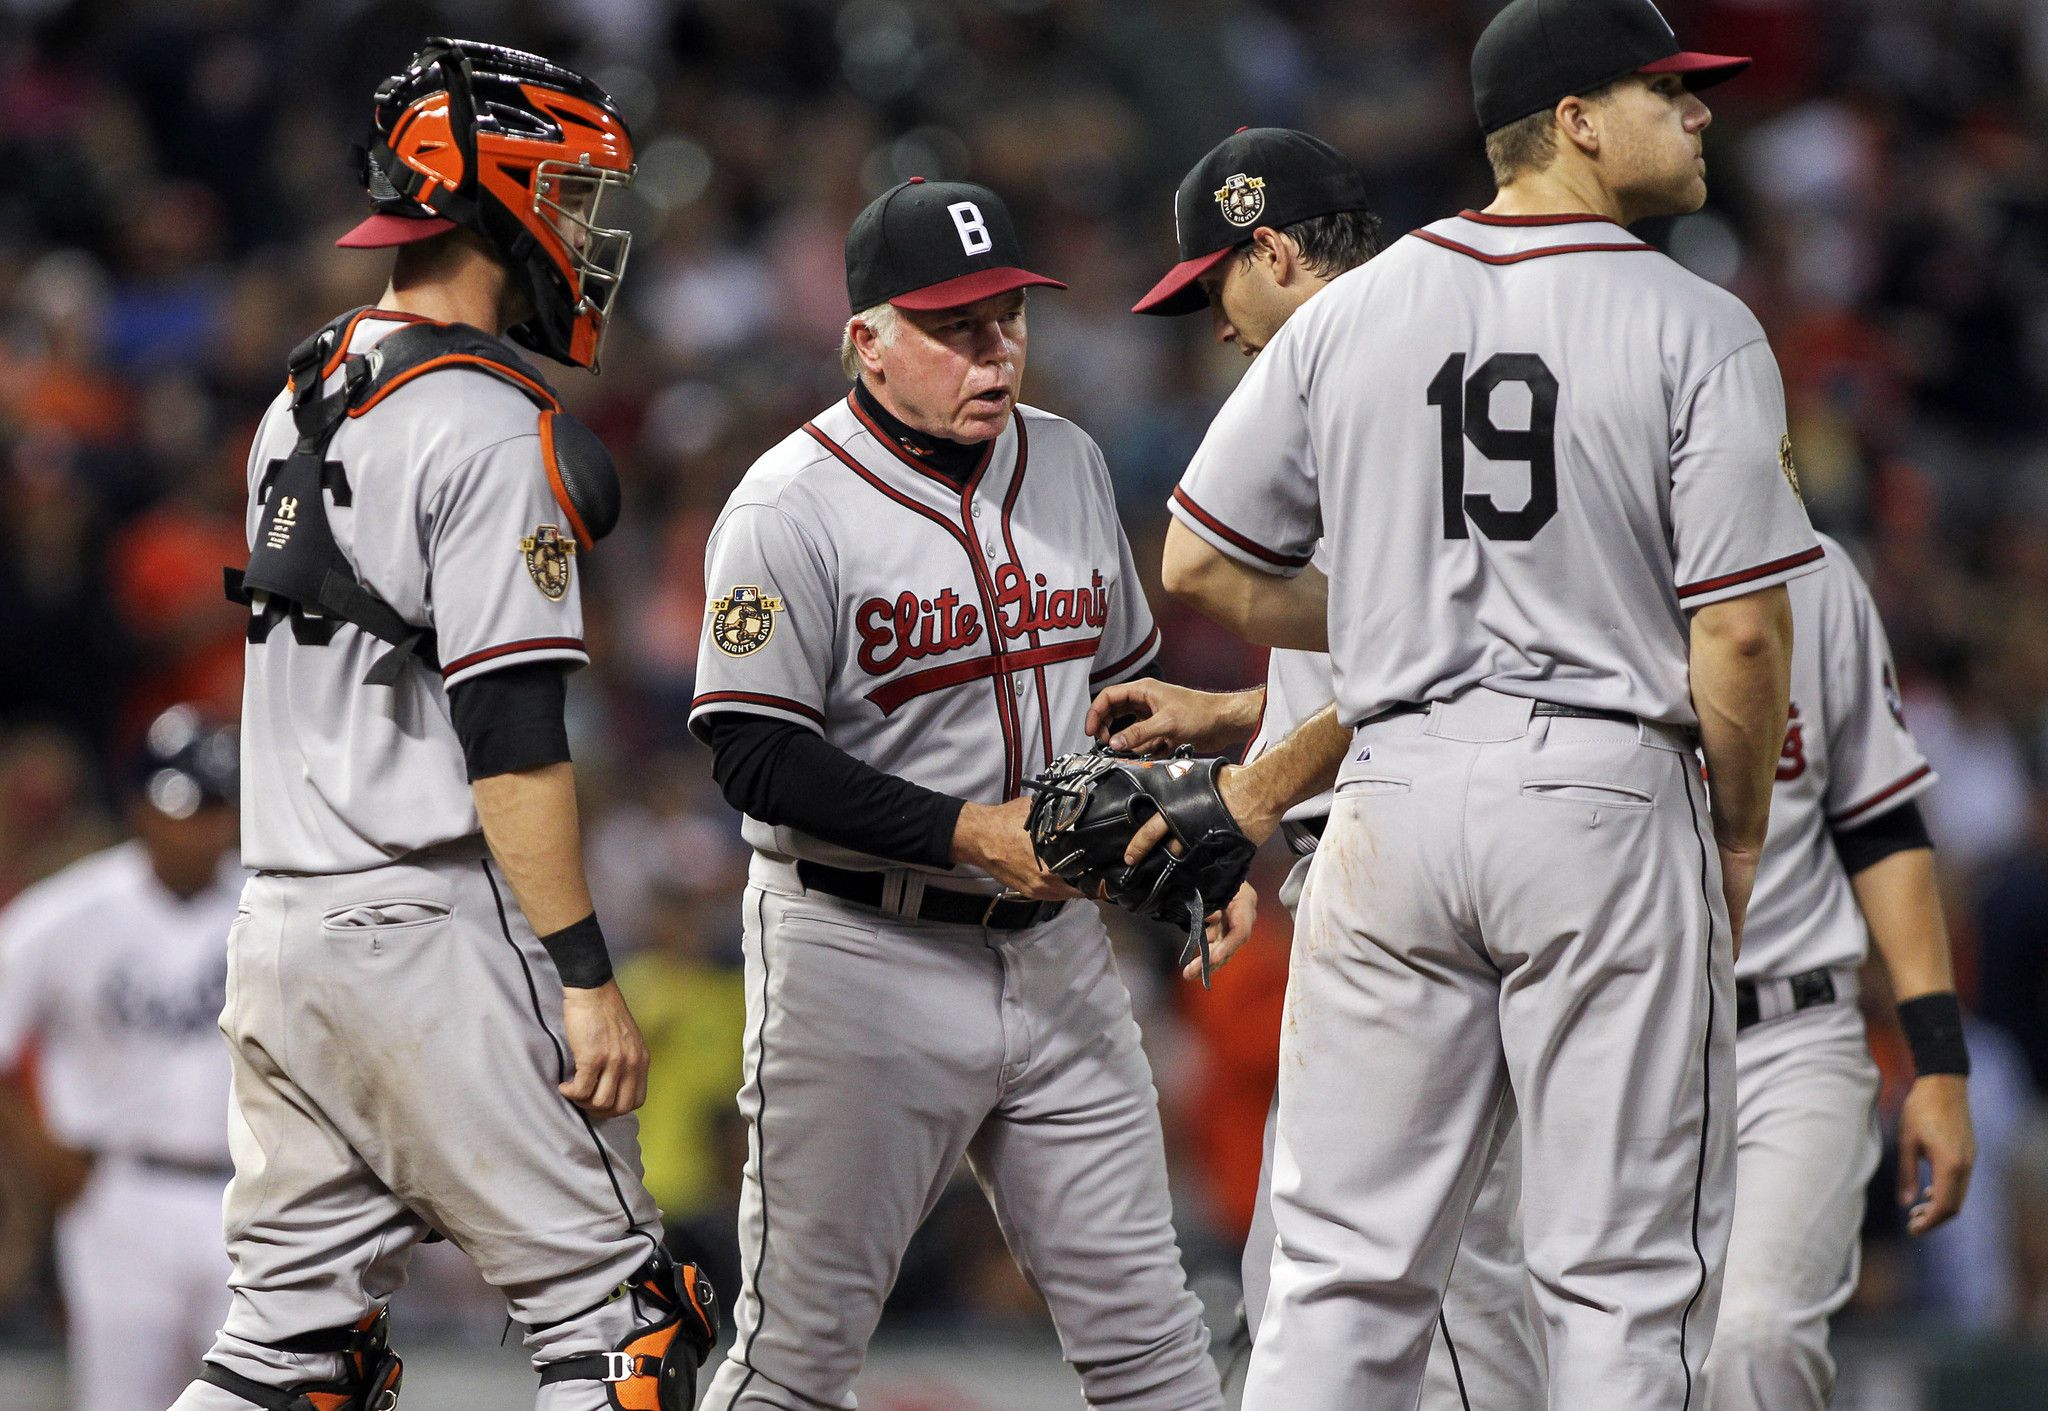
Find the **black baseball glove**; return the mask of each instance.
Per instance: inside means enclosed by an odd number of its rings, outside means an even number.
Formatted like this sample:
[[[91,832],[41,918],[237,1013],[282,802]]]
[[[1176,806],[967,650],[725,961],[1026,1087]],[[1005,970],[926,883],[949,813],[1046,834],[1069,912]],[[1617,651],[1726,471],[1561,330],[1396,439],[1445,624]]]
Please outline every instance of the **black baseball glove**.
[[[1256,847],[1235,821],[1216,786],[1221,758],[1194,758],[1186,748],[1166,757],[1141,757],[1098,746],[1090,752],[1062,755],[1026,786],[1036,794],[1027,824],[1040,863],[1086,895],[1112,901],[1130,911],[1186,927],[1189,941],[1182,963],[1199,953],[1204,986],[1208,986],[1210,969],[1205,918],[1226,906],[1246,878]],[[1155,814],[1164,817],[1179,852],[1164,843],[1134,864],[1126,865],[1122,856],[1132,836]]]

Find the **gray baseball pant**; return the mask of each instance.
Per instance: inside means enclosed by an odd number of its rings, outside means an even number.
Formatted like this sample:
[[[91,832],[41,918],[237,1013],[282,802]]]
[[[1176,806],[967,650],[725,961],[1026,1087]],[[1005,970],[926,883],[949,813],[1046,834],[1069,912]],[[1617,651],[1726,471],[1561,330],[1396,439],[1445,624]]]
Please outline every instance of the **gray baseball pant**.
[[[1546,1401],[1542,1350],[1531,1319],[1519,1213],[1521,1185],[1519,1132],[1511,1102],[1503,1104],[1491,1139],[1496,1149],[1461,1235],[1430,1347],[1419,1411],[1539,1411]],[[1258,1198],[1242,1261],[1243,1306],[1249,1335],[1256,1340],[1268,1293],[1274,1237],[1269,1190],[1277,1116],[1277,1097],[1265,1124]],[[1299,861],[1280,890],[1280,898],[1298,922],[1300,901],[1314,857]]]
[[[1833,972],[1838,1002],[1762,1022],[1743,1032],[1737,1046],[1736,1200],[1719,1323],[1706,1367],[1707,1411],[1824,1411],[1833,1389],[1836,1368],[1828,1347],[1829,1321],[1850,1299],[1857,1282],[1866,1190],[1881,1154],[1876,1105],[1880,1081],[1855,999],[1856,973],[1846,968]]]
[[[1156,1096],[1134,1017],[1097,910],[1074,902],[1049,922],[1017,933],[907,920],[803,890],[790,866],[757,856],[746,900],[745,939],[749,1024],[740,1105],[751,1129],[739,1227],[744,1280],[734,1305],[735,1345],[701,1402],[706,1411],[808,1411],[856,1406],[853,1385],[912,1233],[930,1213],[963,1155],[991,1203],[1014,1258],[1046,1299],[1067,1360],[1079,1372],[1088,1407],[1110,1411],[1221,1411],[1221,1389],[1199,1303],[1187,1287],[1174,1237]]]
[[[224,1222],[233,1268],[228,1318],[207,1360],[274,1387],[340,1375],[339,1355],[280,1352],[277,1341],[354,1322],[402,1286],[412,1248],[432,1230],[447,1236],[505,1296],[537,1364],[608,1349],[644,1318],[629,1299],[604,1301],[647,1257],[659,1235],[659,1213],[642,1185],[635,1118],[594,1122],[556,1091],[569,1072],[558,976],[498,873],[474,855],[332,876],[256,875],[229,935],[229,987],[221,1024],[232,1055],[231,1145],[237,1171],[225,1197]],[[540,1411],[597,1411],[608,1403],[598,1382],[563,1382],[541,1390]],[[193,1382],[173,1411],[248,1411],[248,1402],[212,1384]]]
[[[1512,1086],[1522,1125],[1524,1242],[1556,1411],[1692,1411],[1718,1305],[1733,1197],[1733,986],[1721,875],[1689,732],[1647,724],[1534,716],[1531,702],[1476,688],[1454,702],[1361,727],[1342,772],[1295,944],[1282,1037],[1272,1196],[1277,1231],[1271,1295],[1247,1381],[1245,1411],[1341,1411],[1415,1407],[1460,1230],[1479,1190],[1504,1088]]]

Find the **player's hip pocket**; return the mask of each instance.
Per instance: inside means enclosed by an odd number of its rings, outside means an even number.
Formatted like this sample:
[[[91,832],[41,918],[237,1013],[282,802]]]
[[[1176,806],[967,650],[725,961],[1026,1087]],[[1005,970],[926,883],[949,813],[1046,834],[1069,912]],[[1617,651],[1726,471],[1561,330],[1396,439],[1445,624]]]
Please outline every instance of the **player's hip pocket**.
[[[1336,785],[1334,797],[1345,801],[1372,797],[1409,794],[1413,787],[1412,780],[1393,775],[1360,775],[1341,779]]]
[[[1541,801],[1574,805],[1646,810],[1654,807],[1656,800],[1653,794],[1640,788],[1610,781],[1585,778],[1560,777],[1524,780],[1519,789],[1523,797]]]
[[[455,914],[452,904],[436,899],[413,897],[394,897],[362,901],[332,908],[323,914],[321,925],[324,932],[353,936],[395,935],[428,929],[448,921]]]

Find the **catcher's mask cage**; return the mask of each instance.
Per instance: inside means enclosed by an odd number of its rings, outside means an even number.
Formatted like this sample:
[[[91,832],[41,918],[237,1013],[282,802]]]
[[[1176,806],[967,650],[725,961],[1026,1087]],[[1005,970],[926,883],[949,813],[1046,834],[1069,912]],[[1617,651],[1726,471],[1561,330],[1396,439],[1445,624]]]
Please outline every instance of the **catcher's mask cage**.
[[[598,370],[603,341],[630,255],[631,232],[599,223],[606,191],[631,185],[636,172],[631,135],[613,99],[593,81],[536,55],[475,41],[435,38],[376,91],[369,140],[359,152],[362,176],[376,213],[339,243],[357,247],[403,244],[459,226],[482,236],[519,279],[534,313],[508,333],[514,342],[565,363]]]

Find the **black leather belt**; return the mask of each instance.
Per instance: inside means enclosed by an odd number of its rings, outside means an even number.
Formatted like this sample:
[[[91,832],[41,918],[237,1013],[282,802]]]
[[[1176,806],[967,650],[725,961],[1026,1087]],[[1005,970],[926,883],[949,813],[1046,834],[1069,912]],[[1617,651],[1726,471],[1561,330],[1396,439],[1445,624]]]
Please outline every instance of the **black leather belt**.
[[[1532,707],[1532,717],[1598,719],[1633,725],[1639,724],[1639,718],[1628,712],[1570,706],[1544,701],[1535,701]],[[1360,722],[1361,726],[1401,716],[1428,713],[1433,702],[1409,702],[1391,706]]]
[[[1825,968],[1785,978],[1781,981],[1765,981],[1771,984],[1782,983],[1790,987],[1792,1004],[1788,1014],[1835,1002],[1838,997],[1832,974]],[[1737,1027],[1739,1032],[1763,1021],[1756,982],[1740,979],[1737,983]]]
[[[943,889],[927,885],[914,919],[1010,931],[1027,929],[1051,920],[1066,903],[1057,901],[1038,901]],[[806,888],[878,910],[882,909],[886,874],[842,869],[801,859],[796,862],[797,876]]]
[[[1281,828],[1282,834],[1290,849],[1298,856],[1308,856],[1317,849],[1328,821],[1328,815],[1317,815],[1301,819],[1284,821]]]

